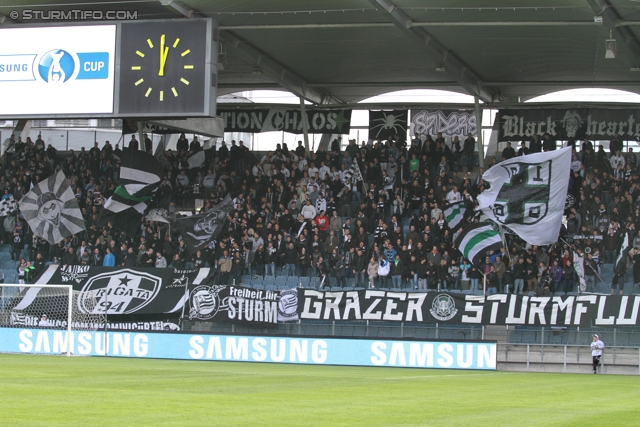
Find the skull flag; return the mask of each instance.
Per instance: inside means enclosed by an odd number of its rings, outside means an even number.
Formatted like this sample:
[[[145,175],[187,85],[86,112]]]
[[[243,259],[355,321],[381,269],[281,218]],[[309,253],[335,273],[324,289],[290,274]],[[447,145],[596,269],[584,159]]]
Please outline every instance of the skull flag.
[[[229,213],[233,208],[233,202],[228,194],[225,199],[206,213],[178,219],[177,218],[176,223],[185,242],[190,249],[200,250],[204,248],[217,237],[220,232],[222,231]]]
[[[76,199],[63,172],[59,171],[38,184],[19,201],[19,208],[34,234],[44,239],[51,244],[56,244],[64,239],[80,232],[86,229],[83,218]]]
[[[491,168],[483,175],[483,179],[490,184],[490,188],[482,192],[477,198],[479,205],[477,209],[482,211],[488,218],[502,226],[506,226],[525,241],[533,245],[545,245],[555,243],[558,237],[568,189],[571,155],[571,147],[559,150],[516,157],[502,162]]]

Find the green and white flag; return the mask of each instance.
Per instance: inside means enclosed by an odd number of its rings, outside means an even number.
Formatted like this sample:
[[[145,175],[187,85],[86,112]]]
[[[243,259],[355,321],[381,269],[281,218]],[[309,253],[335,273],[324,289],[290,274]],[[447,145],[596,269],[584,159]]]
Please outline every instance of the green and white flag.
[[[464,257],[470,260],[473,265],[478,265],[482,262],[488,251],[499,250],[503,245],[502,240],[498,231],[494,229],[491,223],[477,223],[471,224],[464,228],[460,235],[455,239],[455,244]]]
[[[445,218],[450,229],[454,229],[463,221],[466,210],[465,206],[465,202],[453,203],[449,208],[444,211]]]
[[[151,154],[135,150],[124,150],[122,157],[119,184],[114,193],[105,203],[104,208],[101,213],[99,222],[102,227],[109,221],[117,221],[120,214],[127,213],[133,213],[134,217],[119,218],[127,224],[144,213],[148,206],[147,202],[151,200],[162,180],[164,172],[156,158]]]
[[[516,157],[502,162],[490,168],[482,177],[490,186],[477,197],[478,203],[477,210],[481,211],[492,221],[502,226],[506,226],[521,238],[532,245],[543,245],[552,244],[557,241],[561,226],[562,217],[564,212],[570,173],[571,147],[558,150]]]

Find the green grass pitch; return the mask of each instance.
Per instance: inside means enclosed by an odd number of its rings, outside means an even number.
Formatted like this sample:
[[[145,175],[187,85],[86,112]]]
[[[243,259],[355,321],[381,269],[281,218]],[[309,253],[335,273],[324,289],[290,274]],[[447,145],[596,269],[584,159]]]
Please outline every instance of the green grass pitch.
[[[300,426],[308,425],[331,426],[534,426],[637,426],[640,418],[640,389],[636,376],[554,374],[348,367],[108,358],[13,355],[0,355],[0,425],[19,426]]]

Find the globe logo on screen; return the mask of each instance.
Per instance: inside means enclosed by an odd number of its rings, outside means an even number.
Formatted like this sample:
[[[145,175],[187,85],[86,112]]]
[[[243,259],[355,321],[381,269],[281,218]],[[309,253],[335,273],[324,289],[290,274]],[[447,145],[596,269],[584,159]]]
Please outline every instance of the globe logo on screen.
[[[67,51],[60,49],[56,49],[48,52],[41,57],[38,66],[38,71],[41,78],[46,82],[55,84],[56,83],[63,83],[69,80],[74,74],[76,66],[73,56]]]

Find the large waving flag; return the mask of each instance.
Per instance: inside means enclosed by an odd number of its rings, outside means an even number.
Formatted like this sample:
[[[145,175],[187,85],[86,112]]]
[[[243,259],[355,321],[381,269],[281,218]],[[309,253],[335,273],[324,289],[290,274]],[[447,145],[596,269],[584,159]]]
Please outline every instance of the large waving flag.
[[[503,245],[502,240],[498,231],[495,230],[491,223],[486,222],[484,223],[474,223],[465,227],[455,240],[455,244],[464,257],[470,260],[473,265],[478,265],[482,262],[488,251],[499,250]]]
[[[459,202],[453,204],[448,208],[444,212],[445,218],[450,229],[454,229],[463,221],[466,211],[465,202]]]
[[[119,214],[128,214],[132,213],[136,215],[144,213],[148,206],[147,202],[153,197],[163,178],[164,172],[158,160],[152,154],[136,150],[125,150],[122,155],[119,185],[112,196],[107,200],[101,213],[99,222],[102,226],[111,220],[115,220]]]
[[[206,213],[177,219],[176,224],[181,233],[183,239],[190,249],[200,250],[205,247],[214,240],[223,229],[226,222],[227,216],[233,209],[233,203],[231,198],[228,194],[225,199]]]
[[[516,157],[502,162],[491,168],[483,175],[483,179],[490,184],[490,188],[482,192],[478,197],[479,209],[490,219],[500,225],[505,225],[524,240],[533,245],[545,245],[555,243],[558,237],[565,205],[569,179],[571,155],[571,147],[559,150]]]
[[[62,171],[58,171],[57,173],[42,181],[32,188],[19,202],[19,207],[35,236],[40,237],[53,245],[75,234],[85,230],[85,224],[75,196],[69,185],[68,181]]]

